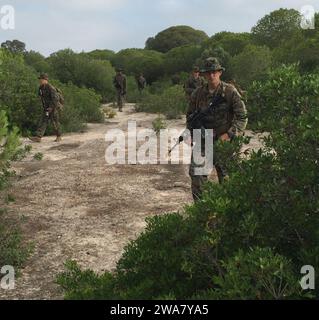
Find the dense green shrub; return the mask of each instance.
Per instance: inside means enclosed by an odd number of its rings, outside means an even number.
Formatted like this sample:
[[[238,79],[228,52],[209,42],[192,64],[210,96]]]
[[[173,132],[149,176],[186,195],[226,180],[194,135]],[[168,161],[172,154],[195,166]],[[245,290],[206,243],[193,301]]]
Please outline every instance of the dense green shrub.
[[[36,128],[39,120],[38,111],[41,105],[37,95],[38,91],[38,82],[37,75],[33,68],[25,65],[22,56],[13,55],[0,49],[1,72],[0,70],[0,108],[6,111],[10,124],[18,126],[23,133],[30,131],[34,131]]]
[[[241,250],[234,256],[221,263],[221,265],[224,269],[224,273],[212,278],[213,282],[217,289],[213,290],[207,290],[206,292],[194,297],[197,299],[209,300],[213,299],[220,300],[228,299],[235,300],[242,299],[261,300],[293,298],[301,289],[299,285],[299,280],[293,270],[291,263],[284,257],[277,254],[275,255],[270,248],[261,249],[257,247],[246,252]]]
[[[137,111],[149,112],[154,113],[161,113],[165,115],[169,119],[174,119],[178,118],[183,114],[185,114],[187,107],[187,102],[184,91],[182,86],[178,85],[165,89],[163,93],[157,94],[145,94],[142,98],[141,102],[139,102],[137,108],[136,106]]]
[[[161,130],[163,130],[167,128],[167,125],[164,119],[159,115],[152,123],[152,125],[153,129],[158,137],[161,132]]]
[[[79,87],[84,87],[93,89],[102,96],[105,101],[111,101],[113,94],[113,79],[115,72],[109,61],[103,60],[95,60],[84,54],[77,54],[68,49],[53,53],[48,60],[53,71],[53,77],[64,83],[72,82],[75,85]]]
[[[115,283],[113,275],[109,273],[99,276],[92,271],[88,270],[83,272],[77,264],[73,261],[68,261],[65,265],[67,271],[64,273],[59,275],[57,281],[62,288],[69,291],[68,292],[65,298],[70,300],[74,299],[77,300],[81,299],[84,300],[88,300],[92,299],[97,300],[110,300],[120,298],[114,296],[114,291]]]
[[[272,66],[272,55],[270,49],[267,47],[261,47],[252,45],[248,45],[241,53],[233,57],[230,64],[231,69],[233,77],[239,84],[245,88],[249,87],[253,81],[263,80],[267,72]]]
[[[32,51],[26,52],[24,54],[24,60],[26,64],[34,68],[39,74],[42,73],[51,73],[51,67],[49,63],[45,57],[39,53],[31,50]]]
[[[73,83],[63,84],[58,81],[53,81],[52,83],[63,92],[64,98],[65,96],[64,116],[69,117],[73,116],[75,112],[78,113],[81,122],[103,122],[103,116],[100,108],[101,104],[101,96],[99,95],[92,89],[80,88],[72,84]],[[75,111],[71,111],[72,108]],[[67,119],[63,118],[65,120]]]
[[[127,92],[126,101],[130,103],[136,103],[141,100],[143,95],[147,90],[145,88],[143,94],[140,93],[138,89],[137,83],[135,77],[131,76],[128,76],[127,79]],[[114,102],[116,99],[116,93],[114,89]]]
[[[250,114],[250,122],[256,130],[263,130],[268,131],[288,125],[290,120],[308,111],[311,104],[318,102],[319,84],[319,74],[311,74],[301,75],[298,70],[298,65],[290,65],[281,67],[273,70],[267,74],[264,82],[254,82],[248,91],[248,103]],[[287,116],[290,119],[287,121]]]
[[[11,219],[5,211],[0,209],[0,265],[2,266],[9,265],[14,267],[17,273],[23,265],[32,252],[32,248],[29,243],[25,242],[23,237],[19,226],[20,222],[15,219]],[[0,279],[2,277],[0,274]]]
[[[12,220],[4,210],[0,208],[0,266],[10,265],[16,268],[20,268],[30,254],[30,246],[24,243],[17,222]],[[20,145],[18,131],[17,127],[10,130],[7,118],[4,111],[0,111],[0,186],[1,196],[0,201],[3,202],[4,190],[8,185],[8,180],[12,173],[10,169],[10,161],[19,158],[24,151],[19,148]]]

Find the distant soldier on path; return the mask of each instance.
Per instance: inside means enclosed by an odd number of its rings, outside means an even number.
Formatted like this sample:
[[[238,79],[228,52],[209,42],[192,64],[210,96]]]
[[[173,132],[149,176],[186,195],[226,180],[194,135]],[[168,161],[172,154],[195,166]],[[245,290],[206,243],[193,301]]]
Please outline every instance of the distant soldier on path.
[[[136,80],[137,82],[138,89],[140,93],[141,95],[143,91],[146,87],[147,83],[145,78],[143,74],[141,73],[137,78]]]
[[[49,78],[47,74],[41,74],[39,78],[40,83],[39,92],[39,96],[41,99],[43,109],[40,126],[38,128],[36,136],[29,138],[34,142],[41,142],[41,140],[44,135],[48,125],[51,122],[54,128],[57,137],[55,142],[59,142],[62,140],[60,127],[59,116],[59,111],[63,106],[63,100],[62,93],[60,92],[54,87],[49,83]]]
[[[248,120],[246,107],[241,95],[233,85],[221,81],[222,74],[225,69],[221,66],[216,58],[208,58],[205,62],[205,67],[201,72],[205,77],[208,83],[197,88],[192,95],[189,109],[187,115],[187,127],[192,130],[190,120],[192,114],[197,111],[203,111],[205,116],[201,121],[201,127],[214,130],[214,142],[219,141],[230,141],[237,136],[243,135],[247,125]],[[192,193],[195,201],[201,199],[202,195],[202,187],[208,180],[208,176],[195,175],[195,169],[203,167],[195,163],[193,155],[189,173],[192,180]],[[222,163],[217,162],[218,156],[214,151],[214,163],[218,176],[219,181],[221,184],[228,175]],[[202,143],[202,156],[205,155],[205,143]],[[209,112],[206,110],[214,103]],[[211,147],[214,148],[213,144]]]
[[[191,96],[194,91],[201,86],[204,85],[204,80],[200,75],[200,68],[194,65],[192,73],[187,81],[184,85],[184,89],[187,97],[190,102],[191,100]]]
[[[121,112],[123,111],[123,107],[125,103],[125,98],[127,90],[127,82],[125,74],[124,74],[122,69],[118,68],[120,69],[117,69],[117,73],[114,79],[113,83],[117,93],[117,105],[119,109],[120,113]]]

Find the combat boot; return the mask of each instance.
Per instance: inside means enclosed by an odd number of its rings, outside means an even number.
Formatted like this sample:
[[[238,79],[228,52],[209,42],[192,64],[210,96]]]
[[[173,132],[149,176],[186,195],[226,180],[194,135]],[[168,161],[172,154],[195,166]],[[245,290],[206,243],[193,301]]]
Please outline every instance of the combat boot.
[[[32,142],[41,143],[41,137],[34,136],[36,137],[29,137],[29,138]]]
[[[56,140],[53,142],[61,142],[62,141],[62,137],[61,136],[57,136]]]

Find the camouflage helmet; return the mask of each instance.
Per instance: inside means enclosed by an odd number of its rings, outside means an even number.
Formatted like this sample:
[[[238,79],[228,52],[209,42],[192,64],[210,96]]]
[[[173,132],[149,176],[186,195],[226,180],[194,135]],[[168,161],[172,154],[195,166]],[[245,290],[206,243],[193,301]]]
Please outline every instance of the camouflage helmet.
[[[40,80],[49,80],[49,78],[48,74],[44,73],[40,74],[41,75],[37,78]]]
[[[225,69],[226,68],[222,67],[217,58],[210,57],[210,58],[205,59],[203,64],[204,66],[202,70],[201,69],[201,73],[204,73],[218,71],[225,71]]]
[[[195,67],[194,65],[192,70],[195,74],[196,73],[200,72],[200,68],[199,67],[195,65]]]

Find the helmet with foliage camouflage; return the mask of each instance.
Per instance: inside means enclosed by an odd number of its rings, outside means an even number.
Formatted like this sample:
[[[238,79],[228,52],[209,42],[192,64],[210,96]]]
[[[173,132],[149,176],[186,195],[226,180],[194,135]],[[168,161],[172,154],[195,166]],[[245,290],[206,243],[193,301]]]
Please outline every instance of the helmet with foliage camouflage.
[[[41,80],[49,80],[49,78],[48,74],[44,73],[43,73],[39,75],[38,79]]]
[[[192,70],[195,74],[196,73],[200,72],[200,68],[196,65],[194,65]]]
[[[201,73],[204,73],[218,71],[225,71],[225,68],[221,66],[217,58],[212,57],[208,57],[210,58],[205,59],[203,64],[203,68],[201,71]]]

